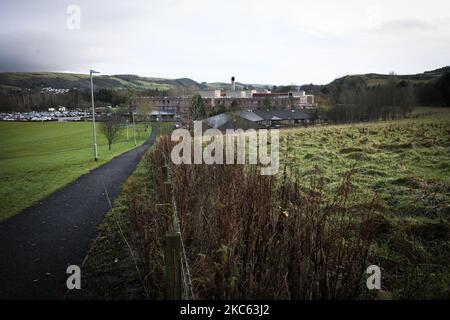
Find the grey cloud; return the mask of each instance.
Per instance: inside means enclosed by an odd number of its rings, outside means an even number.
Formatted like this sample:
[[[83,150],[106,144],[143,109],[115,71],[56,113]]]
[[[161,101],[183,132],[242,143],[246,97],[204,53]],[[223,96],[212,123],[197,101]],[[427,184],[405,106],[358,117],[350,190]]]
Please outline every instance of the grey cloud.
[[[383,23],[382,24],[380,30],[383,32],[391,32],[414,31],[433,31],[436,27],[418,19],[399,19],[397,20],[393,20]]]
[[[262,4],[260,0],[246,1],[168,0],[100,0],[96,1],[82,0],[0,0],[0,71],[78,71],[98,69],[104,73],[131,73],[172,78],[186,76],[199,80],[214,81],[227,77],[231,72],[244,82],[315,82],[324,83],[344,73],[359,73],[371,70],[380,72],[392,70],[414,73],[430,68],[427,64],[448,61],[449,47],[448,1],[408,1],[408,7],[386,0],[379,4],[380,11],[367,19],[362,15],[368,3],[351,0],[344,7],[334,1],[319,0],[299,5],[299,1],[281,0],[274,8],[273,1],[267,0]],[[81,30],[67,31],[67,5],[77,4],[81,10]]]
[[[0,35],[0,71],[42,71],[51,70],[55,71],[72,70],[86,70],[99,63],[112,62],[123,57],[125,53],[118,47],[110,46],[108,36],[104,36],[103,41],[95,41],[95,38],[89,38],[86,34],[71,32],[57,34],[45,32],[28,31],[28,32],[13,33]]]

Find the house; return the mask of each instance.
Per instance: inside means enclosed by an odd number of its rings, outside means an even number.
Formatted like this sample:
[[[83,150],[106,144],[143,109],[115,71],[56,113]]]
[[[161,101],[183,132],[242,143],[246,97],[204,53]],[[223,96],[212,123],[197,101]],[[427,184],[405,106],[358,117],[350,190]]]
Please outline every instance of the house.
[[[175,120],[176,116],[176,112],[175,109],[167,109],[163,110],[155,110],[150,113],[150,120],[153,121],[171,121]]]
[[[272,127],[288,126],[306,124],[310,122],[310,116],[302,110],[256,110],[252,111],[243,111],[222,113],[206,119],[203,122],[205,126],[221,130],[232,129],[242,129],[244,130],[252,128],[257,129]]]
[[[305,124],[309,123],[311,118],[308,114],[301,110],[256,110],[252,111],[242,111],[238,113],[239,116],[250,121],[257,123],[261,126],[267,127],[292,125]]]
[[[244,118],[235,113],[230,112],[228,113],[224,113],[213,116],[203,120],[203,127],[218,129],[222,131],[229,129],[241,129],[245,130],[250,129],[259,129],[263,127],[257,123]]]

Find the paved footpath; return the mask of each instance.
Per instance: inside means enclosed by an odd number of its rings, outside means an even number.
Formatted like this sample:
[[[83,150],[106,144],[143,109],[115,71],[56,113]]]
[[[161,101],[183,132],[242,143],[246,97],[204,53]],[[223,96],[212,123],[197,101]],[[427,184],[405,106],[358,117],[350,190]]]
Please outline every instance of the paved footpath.
[[[82,176],[66,187],[57,191],[37,204],[0,224],[0,299],[63,299],[66,290],[67,266],[72,265],[81,265],[90,245],[97,233],[97,229],[109,207],[105,192],[105,186],[111,201],[117,197],[125,180],[130,176],[146,150],[155,140],[157,133],[155,127],[150,137],[144,144],[119,156],[102,166]]]

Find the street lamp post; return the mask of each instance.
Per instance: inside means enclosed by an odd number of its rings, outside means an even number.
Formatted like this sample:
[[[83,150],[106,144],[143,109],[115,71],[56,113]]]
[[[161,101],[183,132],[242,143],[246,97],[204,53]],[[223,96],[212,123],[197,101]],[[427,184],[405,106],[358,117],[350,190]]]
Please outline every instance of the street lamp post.
[[[128,129],[129,125],[128,126],[129,121],[127,118],[126,123],[126,129],[127,143],[129,140],[129,133]]]
[[[90,70],[90,77],[91,91],[92,111],[93,132],[94,148],[94,158],[96,162],[98,159],[97,143],[96,138],[95,116],[94,94],[93,83],[93,74],[96,73],[101,73],[93,70]]]
[[[132,115],[133,127],[134,143],[135,147],[137,145],[136,138],[136,130],[135,121],[134,112],[133,110]]]

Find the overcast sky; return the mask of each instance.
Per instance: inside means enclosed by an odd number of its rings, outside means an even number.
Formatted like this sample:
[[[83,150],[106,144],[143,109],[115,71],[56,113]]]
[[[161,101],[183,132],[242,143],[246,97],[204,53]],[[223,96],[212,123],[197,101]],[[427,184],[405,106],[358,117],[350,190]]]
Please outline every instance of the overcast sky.
[[[239,82],[252,83],[281,84],[327,83],[346,74],[375,72],[384,73],[412,74],[450,65],[450,0],[409,1],[405,0],[370,1],[358,0],[316,0],[312,1],[288,0],[158,0],[96,1],[0,0],[0,71],[65,71],[85,73],[93,67],[105,74],[123,73],[172,78],[188,77],[200,82],[228,81],[233,74]],[[69,5],[76,5],[80,10],[80,24],[77,30],[76,12],[66,13]]]

